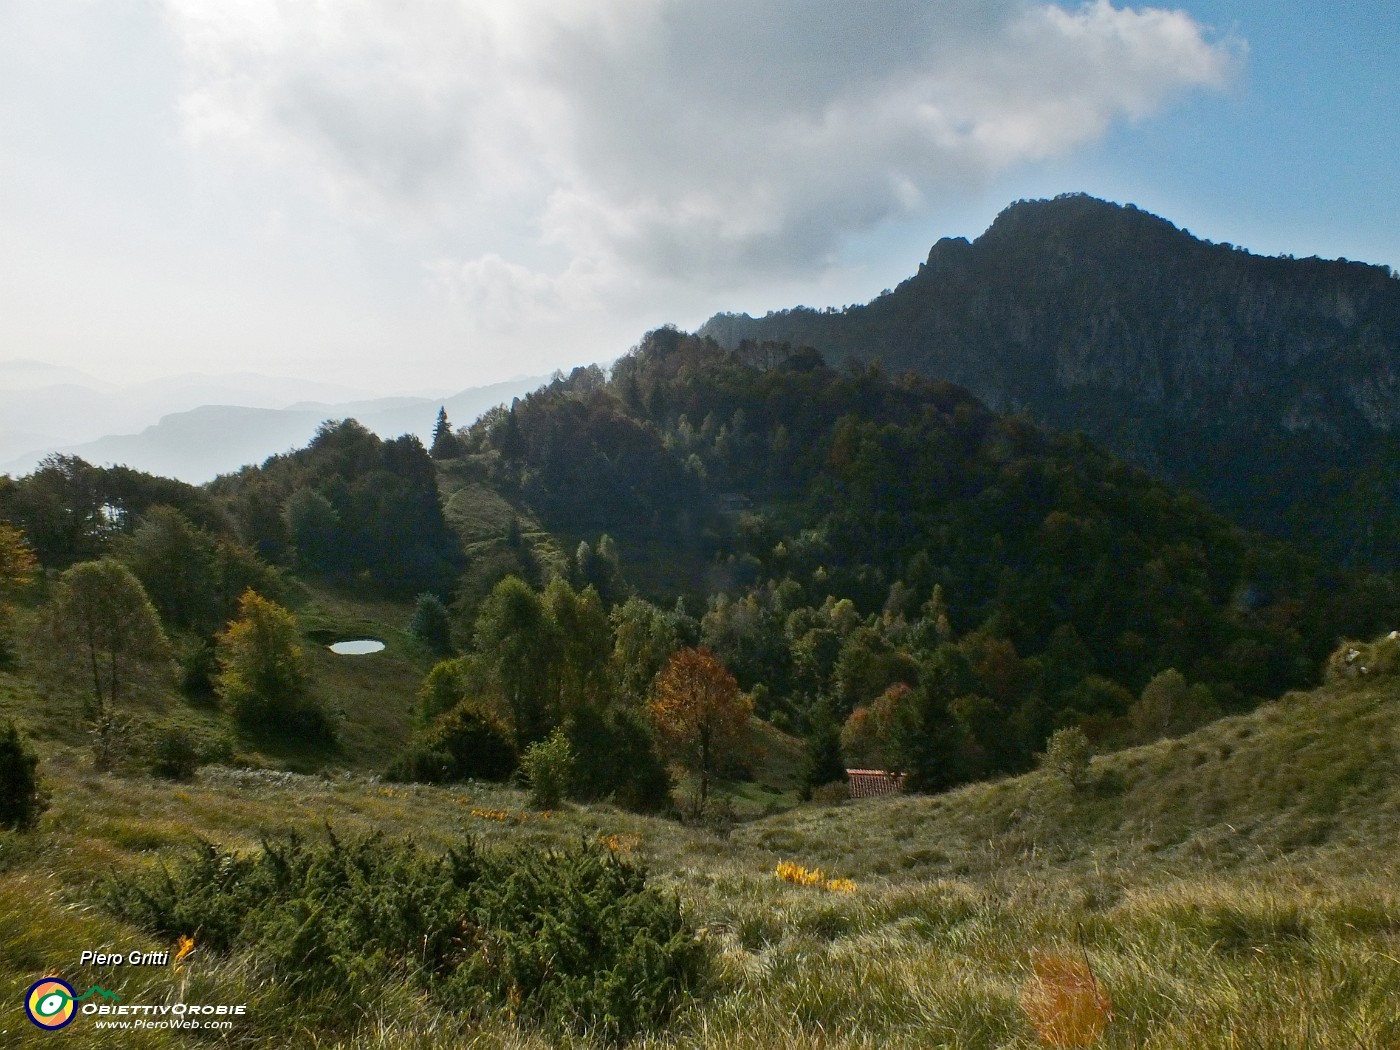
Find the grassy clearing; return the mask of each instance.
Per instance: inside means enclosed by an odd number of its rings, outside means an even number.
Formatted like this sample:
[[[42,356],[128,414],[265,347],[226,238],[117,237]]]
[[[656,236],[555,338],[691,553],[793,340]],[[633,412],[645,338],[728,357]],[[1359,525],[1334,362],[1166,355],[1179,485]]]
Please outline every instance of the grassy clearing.
[[[0,985],[11,1002],[44,971],[55,968],[77,983],[120,978],[133,1000],[166,1001],[179,990],[171,975],[79,971],[76,953],[108,943],[123,951],[167,947],[116,921],[92,903],[109,872],[145,868],[196,836],[247,849],[269,831],[294,828],[313,836],[327,823],[344,835],[380,830],[440,850],[466,836],[550,848],[597,840],[647,863],[661,887],[677,892],[715,960],[707,995],[686,1007],[668,1029],[635,1042],[644,1048],[1037,1048],[1048,1010],[1100,1034],[1085,1044],[1119,1049],[1400,1047],[1400,826],[1399,689],[1331,686],[1208,727],[1190,736],[1094,760],[1092,783],[1078,792],[1042,773],[942,795],[799,807],[741,825],[729,838],[600,806],[532,812],[519,791],[477,783],[442,789],[383,785],[353,773],[330,776],[208,768],[190,786],[94,774],[83,749],[52,738],[41,741],[54,804],[32,836],[0,835]],[[194,955],[185,976],[217,1001],[247,1001],[264,1011],[222,1043],[184,1035],[84,1044],[75,1024],[67,1045],[401,1048],[584,1046],[587,1040],[520,1031],[503,1016],[474,1027],[425,1003],[409,989],[388,989],[353,1031],[309,1032],[251,978],[253,960]],[[0,1026],[23,1047],[47,1039],[10,1007]],[[807,886],[777,876],[781,861],[823,871]],[[854,881],[852,893],[829,888],[830,880]]]
[[[449,523],[456,531],[468,550],[478,544],[494,541],[506,535],[510,521],[514,518],[519,524],[523,532],[538,530],[538,524],[489,487],[477,482],[467,481],[452,489],[446,500],[445,514]]]
[[[743,829],[755,844],[800,852],[823,863],[846,858],[865,876],[989,875],[1007,866],[1080,871],[1127,866],[1195,873],[1205,870],[1247,870],[1282,860],[1315,859],[1333,869],[1369,872],[1372,858],[1400,856],[1400,691],[1393,685],[1334,686],[1288,696],[1253,713],[1219,721],[1187,736],[1094,759],[1089,783],[1079,791],[1046,772],[971,786],[936,797],[860,802],[836,808],[807,807]]]
[[[524,810],[521,794],[500,788],[407,789],[279,774],[207,774],[187,790],[72,772],[76,796],[57,804],[29,856],[14,856],[4,884],[23,896],[44,885],[45,908],[0,927],[0,964],[14,985],[91,940],[141,948],[149,940],[88,909],[96,872],[147,864],[163,845],[188,841],[191,831],[250,847],[265,828],[293,825],[312,835],[323,820],[342,830],[382,828],[441,848],[465,834],[548,846],[611,837],[651,865],[663,884],[677,890],[715,952],[717,974],[710,998],[640,1045],[659,1047],[952,1046],[1039,1046],[1020,1001],[1037,958],[1051,954],[1085,958],[1114,1004],[1103,1046],[1392,1046],[1400,1035],[1391,1005],[1400,995],[1400,903],[1389,878],[1335,877],[1321,869],[1290,870],[1281,865],[1194,881],[1139,868],[1132,876],[1104,870],[1095,878],[1055,868],[962,879],[862,878],[852,894],[781,881],[774,872],[782,852],[605,809],[569,808],[546,817]],[[448,1016],[425,1017],[409,1002],[377,1020],[362,1037],[335,1046],[470,1046]],[[319,1045],[310,1033],[295,1033],[295,1019],[279,1014],[249,1036],[250,1045]],[[210,958],[208,978],[218,989],[241,994],[235,964]],[[472,1035],[482,1046],[545,1045],[502,1028]],[[848,878],[860,865],[850,856],[828,873]]]
[[[522,538],[542,564],[557,568],[567,565],[567,553],[528,510],[511,503],[490,487],[474,481],[454,480],[452,475],[446,475],[442,483],[445,497],[444,515],[449,525],[457,532],[469,560],[487,558],[506,540],[512,520],[518,527]]]
[[[352,769],[368,772],[381,769],[412,733],[419,683],[436,658],[403,629],[412,614],[411,603],[363,603],[321,589],[301,595],[297,612],[305,655],[310,664],[314,695],[335,715],[339,739],[334,747],[304,747],[282,741],[249,737],[235,732],[214,702],[193,703],[173,693],[147,695],[125,702],[122,712],[131,722],[126,750],[128,771],[144,767],[145,753],[158,726],[182,726],[203,746],[222,740],[248,764],[293,770]],[[12,718],[41,748],[82,748],[89,741],[80,696],[46,690],[24,675],[22,666],[18,672],[0,672],[0,719]],[[386,642],[385,651],[364,656],[337,656],[326,647],[331,640],[373,637]]]

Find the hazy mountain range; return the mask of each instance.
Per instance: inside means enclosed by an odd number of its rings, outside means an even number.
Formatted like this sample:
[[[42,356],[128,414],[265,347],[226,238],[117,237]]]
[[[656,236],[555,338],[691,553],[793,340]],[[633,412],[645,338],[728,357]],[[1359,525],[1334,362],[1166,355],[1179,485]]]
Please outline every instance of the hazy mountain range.
[[[45,455],[57,452],[79,456],[95,464],[120,464],[198,484],[277,453],[305,445],[323,420],[353,417],[385,438],[409,432],[428,439],[441,405],[455,425],[467,424],[488,408],[537,388],[548,377],[527,377],[469,389],[444,397],[380,397],[349,386],[251,374],[213,376],[190,374],[125,387],[108,384],[77,370],[20,360],[0,363],[0,471],[17,476],[31,471]]]

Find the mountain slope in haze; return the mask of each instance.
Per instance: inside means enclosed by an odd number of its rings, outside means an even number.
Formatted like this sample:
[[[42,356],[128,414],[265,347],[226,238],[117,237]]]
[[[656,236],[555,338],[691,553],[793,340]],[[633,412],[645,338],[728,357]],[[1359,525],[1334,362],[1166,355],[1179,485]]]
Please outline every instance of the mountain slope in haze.
[[[206,374],[189,373],[132,383],[111,382],[70,367],[28,359],[0,360],[0,469],[17,457],[29,453],[34,463],[48,451],[65,448],[113,434],[132,434],[168,415],[206,405],[233,405],[265,409],[281,409],[300,401],[339,403],[371,397],[368,391],[339,383],[251,373]]]
[[[1259,257],[1229,245],[1209,244],[1144,211],[1073,194],[1051,201],[1016,202],[977,240],[943,239],[935,245],[917,275],[867,305],[826,312],[801,307],[758,317],[718,314],[698,331],[731,349],[746,339],[814,346],[835,363],[854,359],[958,382],[998,411],[1024,412],[1043,425],[1078,431],[1163,478],[1189,485],[1240,523],[1301,541],[1340,560],[1393,565],[1400,549],[1400,282],[1389,268],[1347,261]]]
[[[150,473],[199,484],[281,452],[307,444],[325,419],[356,418],[381,438],[410,433],[429,440],[440,405],[454,424],[468,424],[485,410],[538,387],[546,377],[529,377],[470,389],[442,399],[402,397],[333,402],[302,401],[284,408],[249,407],[240,405],[204,405],[188,411],[169,414],[139,433],[103,437],[93,441],[33,452],[4,464],[1,469],[16,476],[33,470],[44,456],[54,452],[78,456],[93,464],[119,463]]]

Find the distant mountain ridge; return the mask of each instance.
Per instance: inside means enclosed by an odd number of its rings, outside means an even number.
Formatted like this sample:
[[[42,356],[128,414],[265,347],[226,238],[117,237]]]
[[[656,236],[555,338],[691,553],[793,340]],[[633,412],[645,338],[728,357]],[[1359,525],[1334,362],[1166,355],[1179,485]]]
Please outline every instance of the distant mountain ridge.
[[[453,425],[467,425],[489,408],[538,388],[548,377],[529,377],[468,389],[446,398],[397,397],[339,402],[302,401],[281,409],[227,405],[207,405],[167,415],[138,433],[109,436],[52,450],[78,456],[94,464],[123,464],[150,473],[199,484],[284,451],[306,445],[322,422],[328,419],[355,418],[381,437],[390,438],[409,432],[427,440],[431,434],[439,407],[444,407]],[[18,475],[30,472],[48,452],[37,450],[0,466],[0,471]]]
[[[0,360],[0,467],[23,455],[33,453],[32,462],[50,450],[93,441],[108,435],[131,435],[169,414],[187,411],[203,405],[235,405],[251,408],[280,409],[301,401],[337,403],[372,397],[371,392],[340,383],[254,373],[187,373],[134,382],[112,382],[70,367],[28,359]]]
[[[698,330],[730,349],[746,339],[812,345],[835,364],[850,358],[959,382],[996,410],[1024,412],[1043,425],[1085,434],[1164,478],[1196,488],[1221,509],[1247,525],[1300,540],[1345,560],[1394,564],[1400,536],[1400,280],[1390,268],[1348,261],[1258,257],[1234,246],[1204,242],[1148,212],[1079,195],[1012,204],[976,241],[945,238],[934,245],[918,274],[865,306],[823,311],[801,307],[767,315],[717,314]]]

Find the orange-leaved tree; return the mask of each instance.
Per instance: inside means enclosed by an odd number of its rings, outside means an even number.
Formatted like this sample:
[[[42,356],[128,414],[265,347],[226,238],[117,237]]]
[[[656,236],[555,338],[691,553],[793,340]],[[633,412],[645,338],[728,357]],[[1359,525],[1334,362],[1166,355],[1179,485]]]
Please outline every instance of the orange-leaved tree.
[[[752,711],[752,703],[749,697],[740,693],[735,679],[709,648],[684,648],[673,653],[654,684],[649,710],[659,738],[670,752],[699,776],[699,808],[706,804],[711,773],[741,740]]]

